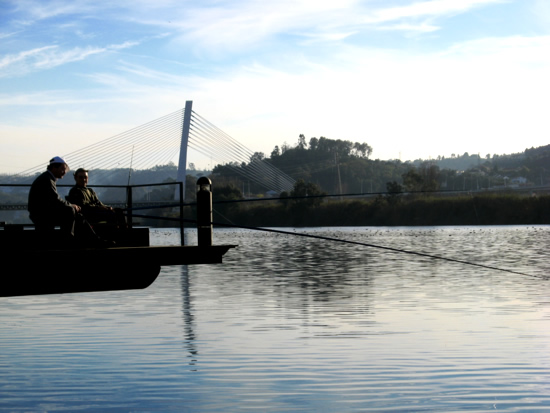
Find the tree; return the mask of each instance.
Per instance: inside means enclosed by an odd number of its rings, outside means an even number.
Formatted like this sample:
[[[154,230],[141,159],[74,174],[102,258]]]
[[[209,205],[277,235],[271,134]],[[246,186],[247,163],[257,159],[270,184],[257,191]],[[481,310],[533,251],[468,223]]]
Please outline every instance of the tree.
[[[316,206],[321,204],[322,200],[319,196],[326,195],[326,192],[322,191],[319,186],[311,182],[306,182],[302,179],[295,182],[294,187],[290,194],[291,197],[316,197],[311,199],[296,199],[294,204],[301,205]]]
[[[299,136],[297,148],[301,150],[305,150],[307,147],[306,139],[304,135],[302,134],[299,135]]]
[[[421,175],[417,172],[416,168],[412,167],[411,169],[402,175],[403,180],[403,184],[405,188],[408,192],[420,191],[422,187],[423,180]]]
[[[281,147],[281,154],[283,154],[287,152],[289,149],[290,151],[290,147],[286,141],[285,141]]]
[[[317,150],[319,141],[316,137],[312,137],[309,142],[309,147],[311,151],[313,151]]]
[[[401,185],[395,181],[391,182],[387,182],[386,184],[387,192],[390,194],[399,194],[403,192],[403,189],[402,185]]]
[[[254,152],[254,154],[250,156],[250,161],[251,163],[255,161],[263,161],[261,160],[265,159],[265,154],[262,152]]]
[[[391,182],[387,182],[386,185],[388,194],[386,199],[390,205],[396,205],[399,201],[399,197],[403,191],[403,187],[395,181]]]
[[[421,173],[422,179],[422,184],[421,191],[437,191],[439,188],[439,174],[440,176],[439,168],[437,165],[427,162],[425,162],[420,165],[419,170],[420,175]]]
[[[373,149],[366,143],[359,143],[357,142],[353,144],[353,150],[355,155],[360,157],[363,158],[368,158],[371,154]]]
[[[277,157],[281,155],[281,153],[278,145],[276,145],[272,151],[270,157],[272,159]]]
[[[440,175],[439,171],[439,167],[428,162],[424,162],[417,168],[413,167],[408,171],[402,175],[404,185],[407,191],[411,192],[416,191],[435,191],[439,189],[439,179]]]
[[[229,185],[217,186],[213,192],[213,201],[222,201],[239,200],[243,199],[243,195],[240,189],[233,184],[227,184]]]

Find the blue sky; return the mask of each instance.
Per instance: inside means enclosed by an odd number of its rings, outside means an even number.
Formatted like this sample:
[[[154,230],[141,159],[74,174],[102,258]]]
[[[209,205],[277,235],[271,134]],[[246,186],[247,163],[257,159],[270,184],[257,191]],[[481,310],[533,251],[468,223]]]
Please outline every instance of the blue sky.
[[[43,163],[52,156],[71,152],[182,108],[191,99],[195,111],[254,151],[270,153],[275,145],[296,144],[299,134],[369,143],[374,148],[372,158],[405,160],[468,153],[510,153],[550,143],[547,107],[550,94],[550,4],[549,0],[299,0],[293,1],[217,0],[197,2],[169,0],[100,2],[96,1],[0,0],[0,136],[3,157],[0,161],[0,172],[17,172]]]

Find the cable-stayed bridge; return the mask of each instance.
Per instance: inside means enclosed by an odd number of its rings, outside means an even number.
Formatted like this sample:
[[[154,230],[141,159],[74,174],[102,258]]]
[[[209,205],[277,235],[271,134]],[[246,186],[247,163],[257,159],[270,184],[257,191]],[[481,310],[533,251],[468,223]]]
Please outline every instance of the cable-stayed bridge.
[[[292,190],[294,183],[293,179],[266,161],[256,159],[253,152],[210,122],[192,110],[192,101],[187,101],[184,108],[127,131],[70,153],[61,155],[73,170],[82,167],[93,172],[92,185],[106,185],[112,183],[109,178],[114,170],[127,169],[130,183],[132,171],[142,170],[177,162],[177,174],[174,178],[185,185],[188,156],[194,153],[199,154],[217,164],[229,166],[245,179],[252,181],[268,190],[279,192]],[[45,171],[46,158],[44,164],[19,172],[18,177],[29,177],[29,184],[37,174]]]

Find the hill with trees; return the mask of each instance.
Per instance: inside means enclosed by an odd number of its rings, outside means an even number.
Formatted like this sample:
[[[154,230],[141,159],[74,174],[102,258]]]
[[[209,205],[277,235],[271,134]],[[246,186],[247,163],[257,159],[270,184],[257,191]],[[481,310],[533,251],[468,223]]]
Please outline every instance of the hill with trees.
[[[211,174],[194,169],[187,174],[185,201],[191,204],[195,199],[196,181],[199,176],[209,174],[214,184],[215,212],[228,220],[254,225],[417,225],[467,224],[548,223],[548,196],[544,196],[550,183],[550,145],[527,149],[522,153],[484,156],[465,154],[448,158],[440,156],[435,159],[410,161],[370,159],[372,147],[365,143],[329,139],[324,137],[306,139],[304,135],[299,135],[296,145],[275,146],[269,157],[260,152],[253,153],[249,163],[216,165]],[[90,186],[97,184],[122,186],[118,188],[95,187],[101,199],[107,203],[124,203],[126,199],[125,184],[144,185],[133,189],[133,202],[173,201],[176,193],[175,185],[157,186],[153,184],[175,182],[177,167],[173,164],[156,166],[146,170],[131,171],[127,169],[90,171]],[[259,161],[268,162],[296,180],[293,190],[277,194],[266,194],[265,190],[255,182],[242,177],[251,163]],[[0,193],[0,204],[25,204],[28,188],[3,187]],[[0,175],[0,183],[15,184],[31,183],[34,177]],[[281,199],[260,203],[230,203],[248,198],[265,199],[272,197]],[[70,173],[59,185],[62,196],[73,183]],[[509,191],[524,189],[523,194],[531,195],[537,193],[537,199],[514,195]],[[340,199],[337,194],[353,194],[355,198]],[[12,216],[26,218],[26,210]],[[447,194],[463,193],[452,200]],[[446,199],[433,197],[437,193],[445,195]],[[330,200],[321,196],[332,195]]]
[[[331,194],[360,193],[383,193],[388,191],[388,185],[400,185],[403,191],[437,191],[441,190],[468,191],[521,187],[532,187],[545,186],[550,183],[550,145],[527,149],[522,153],[506,155],[487,155],[483,158],[465,153],[459,156],[453,155],[449,158],[440,156],[435,159],[410,161],[370,159],[373,150],[368,144],[341,140],[334,140],[323,137],[310,139],[308,144],[304,135],[300,135],[297,142],[293,147],[284,142],[280,147],[276,145],[268,158],[262,153],[257,152],[250,158],[268,162],[296,180],[314,183],[324,191]],[[231,184],[238,188],[245,188],[242,192],[248,191],[251,197],[261,195],[263,189],[254,184],[245,183],[239,170],[246,168],[246,164],[216,165],[212,173],[216,180],[221,179],[224,184]]]

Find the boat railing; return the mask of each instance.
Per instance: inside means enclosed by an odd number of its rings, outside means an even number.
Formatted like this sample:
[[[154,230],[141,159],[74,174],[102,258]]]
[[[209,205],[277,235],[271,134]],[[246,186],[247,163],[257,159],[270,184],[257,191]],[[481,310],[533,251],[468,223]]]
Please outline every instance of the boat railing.
[[[128,227],[131,228],[135,225],[134,219],[134,215],[139,215],[143,217],[139,212],[140,211],[151,209],[172,208],[178,208],[180,217],[177,221],[179,225],[181,234],[181,245],[184,245],[184,223],[183,219],[184,211],[184,187],[182,182],[166,182],[162,183],[139,184],[129,185],[90,185],[91,188],[97,188],[118,189],[123,190],[125,199],[120,201],[110,202],[104,201],[110,206],[123,208],[125,211]],[[31,184],[6,184],[0,183],[0,212],[3,216],[6,211],[26,211],[28,194]],[[166,191],[165,194],[172,194],[173,200],[161,199],[155,199],[155,195],[151,197],[152,190],[141,192],[141,199],[136,199],[135,195],[137,189],[154,187],[166,187],[175,186],[175,191]],[[27,214],[18,213],[15,220],[3,218],[0,214],[0,223],[11,223],[10,221],[27,226],[33,226]],[[72,187],[72,185],[58,185],[60,196],[64,196],[63,192]],[[162,220],[162,216],[148,216],[147,219]]]

